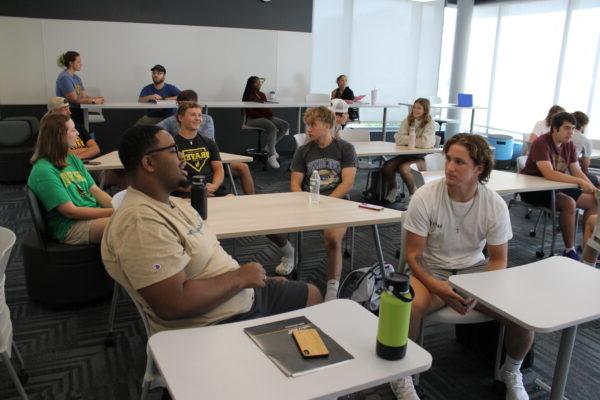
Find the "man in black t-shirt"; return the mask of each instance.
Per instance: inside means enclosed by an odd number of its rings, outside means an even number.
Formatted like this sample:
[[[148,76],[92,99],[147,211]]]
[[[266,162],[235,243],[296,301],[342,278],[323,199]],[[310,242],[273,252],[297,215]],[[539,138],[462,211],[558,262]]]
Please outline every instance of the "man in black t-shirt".
[[[177,118],[180,125],[180,131],[174,138],[179,150],[183,153],[185,162],[185,169],[188,175],[188,181],[192,183],[192,177],[196,175],[200,175],[204,176],[207,183],[207,191],[209,196],[225,196],[230,194],[223,184],[224,182],[224,170],[217,144],[212,140],[197,133],[198,126],[202,123],[202,118],[201,107],[195,103],[184,103],[179,108],[177,114]],[[173,195],[184,197],[189,197],[190,187],[181,189]]]

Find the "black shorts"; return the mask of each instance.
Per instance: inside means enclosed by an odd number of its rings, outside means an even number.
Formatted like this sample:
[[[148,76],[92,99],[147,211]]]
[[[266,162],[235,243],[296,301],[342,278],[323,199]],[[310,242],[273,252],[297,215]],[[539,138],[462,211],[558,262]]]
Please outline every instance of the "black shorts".
[[[415,154],[413,155],[399,155],[387,161],[388,162],[396,162],[403,163],[409,161],[411,161],[424,160],[425,156],[424,154]]]
[[[236,315],[220,322],[220,324],[240,321],[252,319],[288,312],[306,307],[306,303],[308,298],[308,286],[305,282],[295,281],[287,281],[272,279],[268,279],[265,288],[255,288],[255,297],[254,302],[250,310],[245,313]]]
[[[536,191],[534,192],[525,192],[520,194],[522,200],[535,206],[542,207],[551,207],[551,195],[552,191]],[[567,189],[557,190],[557,193],[562,193],[573,198],[576,202],[582,193],[582,190],[578,188],[573,188],[571,189]]]

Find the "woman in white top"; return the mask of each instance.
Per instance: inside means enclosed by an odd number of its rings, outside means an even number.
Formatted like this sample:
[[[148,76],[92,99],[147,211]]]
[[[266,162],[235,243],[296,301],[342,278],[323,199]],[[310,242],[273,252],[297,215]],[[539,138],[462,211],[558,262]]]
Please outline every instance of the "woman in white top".
[[[545,119],[537,122],[534,127],[532,132],[529,136],[527,140],[528,145],[526,151],[536,138],[540,136],[551,131],[550,125],[552,116],[560,112],[564,112],[565,111],[561,106],[557,105],[553,105],[549,110],[547,115]]]
[[[413,128],[415,131],[415,148],[433,148],[435,144],[435,133],[439,127],[437,123],[433,121],[430,112],[430,103],[428,99],[422,98],[418,98],[414,103],[407,118],[402,121],[399,131],[394,136],[397,145],[404,146],[408,145],[409,139],[409,133]],[[424,155],[408,155],[404,156],[398,156],[386,162],[382,168],[383,175],[387,181],[389,189],[386,200],[391,203],[395,202],[398,192],[396,181],[396,172],[400,174],[410,193],[412,194],[416,191],[414,180],[410,171],[410,165],[415,163],[419,169],[423,169],[425,165],[424,159]]]

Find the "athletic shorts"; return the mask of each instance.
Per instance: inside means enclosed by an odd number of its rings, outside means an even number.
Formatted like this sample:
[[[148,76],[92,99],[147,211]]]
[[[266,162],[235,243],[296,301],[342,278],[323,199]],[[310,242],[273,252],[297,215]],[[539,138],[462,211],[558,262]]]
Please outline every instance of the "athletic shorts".
[[[65,236],[63,243],[72,245],[85,244],[90,244],[90,229],[92,220],[76,220],[71,227]]]
[[[551,195],[552,191],[536,191],[534,192],[525,192],[520,194],[522,200],[535,206],[542,207],[551,207]],[[573,198],[576,202],[582,193],[582,190],[578,188],[573,188],[571,189],[566,189],[558,190],[557,193],[562,193]]]
[[[435,267],[431,267],[424,265],[428,273],[438,280],[448,281],[449,277],[453,275],[457,275],[468,274],[473,273],[484,272],[488,261],[487,258],[480,263],[473,266],[461,269],[450,269]],[[406,274],[410,276],[412,274],[410,269],[407,264],[406,269]]]
[[[254,302],[251,308],[248,312],[231,317],[218,323],[228,323],[252,319],[288,312],[306,307],[306,303],[308,298],[308,286],[305,282],[295,281],[287,281],[272,279],[268,279],[265,288],[254,288],[255,293]]]

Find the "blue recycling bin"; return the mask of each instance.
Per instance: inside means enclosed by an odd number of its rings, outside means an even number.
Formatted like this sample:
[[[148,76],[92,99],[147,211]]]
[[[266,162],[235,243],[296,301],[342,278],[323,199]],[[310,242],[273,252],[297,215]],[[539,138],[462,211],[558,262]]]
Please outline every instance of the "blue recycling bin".
[[[501,161],[512,160],[513,152],[513,144],[514,140],[512,136],[507,135],[495,134],[489,134],[488,137],[488,142],[490,145],[495,147],[495,161]]]

